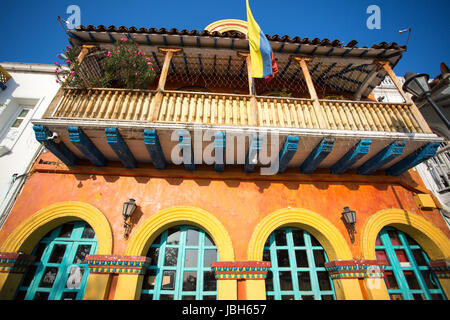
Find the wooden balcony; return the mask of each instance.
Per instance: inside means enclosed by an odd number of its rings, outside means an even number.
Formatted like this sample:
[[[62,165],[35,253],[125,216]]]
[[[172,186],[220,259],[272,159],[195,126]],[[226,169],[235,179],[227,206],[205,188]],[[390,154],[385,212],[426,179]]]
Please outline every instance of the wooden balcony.
[[[412,104],[404,103],[384,103],[332,100],[319,100],[320,110],[316,110],[311,99],[286,98],[282,97],[252,97],[248,95],[171,91],[161,92],[146,90],[106,89],[93,89],[89,90],[75,89],[65,89],[64,94],[56,108],[47,113],[47,118],[56,119],[100,120],[109,121],[114,120],[153,123],[183,123],[202,124],[212,126],[255,126],[265,127],[365,131],[412,133],[425,133],[427,129],[420,125],[420,120],[415,117]],[[319,126],[319,118],[323,115],[324,128]]]

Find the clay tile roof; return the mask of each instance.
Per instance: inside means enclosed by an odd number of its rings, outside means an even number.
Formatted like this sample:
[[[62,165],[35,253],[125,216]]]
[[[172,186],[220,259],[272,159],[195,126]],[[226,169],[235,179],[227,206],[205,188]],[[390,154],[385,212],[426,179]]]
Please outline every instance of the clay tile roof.
[[[133,26],[128,28],[122,25],[118,28],[114,26],[109,26],[107,29],[103,24],[96,27],[92,25],[88,25],[87,27],[83,26],[79,26],[75,31],[100,32],[109,32],[132,33],[161,34],[199,36],[245,39],[246,36],[241,32],[233,31],[220,32],[214,31],[212,33],[206,30],[200,31],[194,29],[190,31],[185,29],[180,31],[175,28],[168,30],[165,28],[155,29],[157,28],[137,28]],[[340,40],[336,39],[332,41],[328,39],[323,39],[315,38],[312,40],[306,37],[302,39],[300,37],[296,36],[291,39],[288,35],[281,36],[277,34],[271,35],[266,34],[267,40],[272,41],[294,43],[325,46],[356,48],[357,41],[353,40],[344,45]],[[370,47],[360,47],[362,48],[385,49],[403,49],[407,47],[401,46],[394,42],[390,43],[384,42],[374,44]]]

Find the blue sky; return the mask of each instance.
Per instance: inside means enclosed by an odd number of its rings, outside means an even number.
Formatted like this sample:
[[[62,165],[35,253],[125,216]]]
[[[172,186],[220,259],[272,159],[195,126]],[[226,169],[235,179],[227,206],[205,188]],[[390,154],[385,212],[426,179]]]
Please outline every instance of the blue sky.
[[[300,37],[338,39],[345,43],[354,40],[358,40],[358,46],[369,46],[382,41],[406,44],[407,33],[399,35],[399,30],[411,27],[412,31],[407,51],[394,70],[399,76],[408,71],[429,73],[433,77],[440,73],[439,64],[444,61],[449,65],[450,39],[449,0],[430,0],[426,1],[410,0],[383,1],[365,0],[324,0],[320,1],[284,0],[269,1],[263,0],[251,0],[250,4],[255,18],[265,33]],[[52,1],[2,0],[0,11],[0,62],[54,63],[56,56],[68,43],[66,36],[57,20],[57,16],[67,19],[69,15],[65,12],[70,4],[78,5],[81,10],[81,24],[86,25],[124,26],[189,29],[203,30],[209,23],[222,19],[239,19],[246,20],[245,0],[210,1],[200,0],[141,1],[135,0],[68,0]],[[381,11],[381,30],[366,28],[366,21],[370,15],[365,12],[369,5],[378,5]]]

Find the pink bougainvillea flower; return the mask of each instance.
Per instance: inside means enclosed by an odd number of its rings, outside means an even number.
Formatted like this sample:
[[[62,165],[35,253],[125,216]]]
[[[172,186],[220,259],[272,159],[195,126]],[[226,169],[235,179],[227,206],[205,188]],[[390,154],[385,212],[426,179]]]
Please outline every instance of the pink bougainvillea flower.
[[[139,54],[135,51],[134,50],[134,55],[137,56]]]
[[[141,55],[144,53],[141,51],[139,51],[138,54]]]
[[[145,60],[150,61],[150,58],[149,57],[145,57]]]
[[[54,64],[57,65],[58,64],[55,60]]]
[[[118,55],[120,52],[120,50],[117,50]]]
[[[67,60],[66,63],[69,64],[72,62],[69,60]]]
[[[73,70],[69,72],[73,75],[75,75],[75,71],[74,72]]]
[[[109,51],[108,51],[106,56],[109,57],[113,56],[111,55],[113,54]]]
[[[123,36],[120,40],[124,42],[128,41],[126,40],[128,39],[124,37]]]

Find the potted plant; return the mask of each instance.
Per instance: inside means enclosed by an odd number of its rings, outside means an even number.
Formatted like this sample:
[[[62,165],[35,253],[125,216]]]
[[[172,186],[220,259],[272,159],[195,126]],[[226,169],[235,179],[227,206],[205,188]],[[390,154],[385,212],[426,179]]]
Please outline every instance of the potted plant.
[[[112,46],[107,52],[104,60],[104,75],[101,80],[104,87],[143,89],[153,82],[156,76],[152,63],[149,58],[144,56],[143,52],[139,48],[134,40],[123,37]]]

